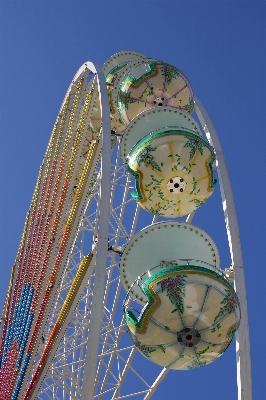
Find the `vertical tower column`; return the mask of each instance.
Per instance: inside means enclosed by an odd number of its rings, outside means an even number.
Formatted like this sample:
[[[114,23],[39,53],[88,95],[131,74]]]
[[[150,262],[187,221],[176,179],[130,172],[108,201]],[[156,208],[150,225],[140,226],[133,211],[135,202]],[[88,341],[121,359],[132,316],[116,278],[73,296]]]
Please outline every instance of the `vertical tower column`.
[[[97,79],[102,122],[102,146],[101,169],[100,206],[100,211],[98,231],[98,236],[95,273],[90,325],[85,364],[81,400],[92,400],[94,396],[94,385],[99,344],[100,332],[102,323],[103,309],[103,302],[105,286],[106,264],[108,245],[108,234],[110,214],[111,182],[111,138],[110,109],[107,88],[104,74],[99,66],[90,62],[86,62],[87,66],[92,72],[97,74]]]

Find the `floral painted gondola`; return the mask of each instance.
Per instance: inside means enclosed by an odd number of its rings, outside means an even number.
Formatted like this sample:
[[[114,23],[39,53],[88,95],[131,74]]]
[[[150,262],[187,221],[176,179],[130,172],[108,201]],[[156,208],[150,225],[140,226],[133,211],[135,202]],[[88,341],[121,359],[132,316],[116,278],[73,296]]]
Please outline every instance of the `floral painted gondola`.
[[[229,345],[235,332],[238,328],[240,320],[240,308],[238,299],[231,284],[219,268],[219,257],[217,249],[210,237],[201,229],[193,225],[179,222],[170,221],[156,224],[146,228],[129,241],[122,256],[120,265],[121,277],[124,287],[128,289],[128,294],[124,304],[125,317],[131,339],[145,357],[166,368],[187,370],[207,365],[220,357]],[[148,257],[144,252],[152,246],[153,252],[152,256]],[[154,265],[158,259],[162,259],[158,265]],[[140,314],[136,315],[138,307]]]

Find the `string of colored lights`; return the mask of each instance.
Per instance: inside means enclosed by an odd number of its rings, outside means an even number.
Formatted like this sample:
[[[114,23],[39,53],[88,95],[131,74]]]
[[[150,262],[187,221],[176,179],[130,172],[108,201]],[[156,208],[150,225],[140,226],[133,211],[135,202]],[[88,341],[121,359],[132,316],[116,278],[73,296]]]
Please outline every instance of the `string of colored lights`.
[[[42,368],[46,361],[48,355],[50,351],[54,344],[56,337],[57,337],[65,319],[68,313],[72,303],[76,295],[78,287],[79,287],[81,282],[85,276],[86,270],[92,259],[94,253],[90,253],[85,257],[84,257],[82,261],[66,298],[63,305],[56,322],[45,347],[41,357],[38,365],[33,375],[24,398],[24,400],[28,399],[30,394]]]
[[[88,129],[90,117],[97,93],[97,88],[88,88],[87,79],[90,72],[87,68],[82,77],[72,83],[71,88],[64,101],[57,120],[54,126],[48,146],[39,173],[30,208],[27,214],[15,264],[13,268],[4,309],[2,335],[0,351],[0,398],[4,400],[17,399],[26,376],[26,371],[31,369],[41,341],[43,327],[47,319],[56,291],[57,280],[62,272],[65,264],[66,255],[70,245],[70,238],[75,229],[74,222],[88,194],[84,188],[90,185],[88,181],[93,175],[91,171],[99,146],[99,141],[93,140],[88,140]],[[58,328],[75,294],[75,288],[83,277],[83,273],[92,256],[84,259],[67,297],[64,312],[60,317],[56,326]],[[45,349],[47,355],[56,334],[53,330]],[[84,158],[84,145],[89,142],[88,150]]]

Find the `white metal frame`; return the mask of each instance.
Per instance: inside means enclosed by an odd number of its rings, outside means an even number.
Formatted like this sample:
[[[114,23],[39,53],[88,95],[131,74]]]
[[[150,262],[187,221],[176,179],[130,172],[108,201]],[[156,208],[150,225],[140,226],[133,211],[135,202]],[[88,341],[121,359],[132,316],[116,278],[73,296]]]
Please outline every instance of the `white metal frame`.
[[[112,164],[111,155],[109,101],[104,75],[100,67],[88,61],[78,71],[73,82],[82,74],[85,68],[96,74],[102,118],[102,140],[101,177],[94,194],[97,204],[97,210],[90,216],[90,200],[83,211],[83,221],[79,226],[77,234],[81,238],[80,243],[72,248],[72,253],[84,255],[84,234],[88,229],[98,236],[94,270],[88,272],[78,295],[81,296],[80,304],[88,310],[87,314],[79,311],[79,306],[73,313],[77,299],[66,322],[70,322],[81,338],[73,337],[66,331],[61,342],[59,337],[49,360],[52,363],[43,370],[44,376],[39,381],[30,398],[36,398],[71,399],[93,400],[94,399],[121,399],[130,397],[135,394],[142,395],[145,400],[150,399],[168,372],[164,367],[150,383],[142,377],[133,360],[139,354],[130,341],[120,348],[120,343],[127,334],[124,320],[114,323],[122,289],[118,276],[113,277],[113,273],[118,267],[115,253],[108,251],[109,239],[116,245],[120,245],[120,239],[124,243],[133,235],[138,228],[140,209],[130,198],[129,193],[131,182],[123,166],[119,161],[120,157],[119,143],[116,161]],[[244,274],[240,240],[233,195],[227,169],[218,136],[208,115],[200,101],[196,98],[196,112],[209,141],[216,151],[218,172],[227,232],[232,261],[235,273],[235,286],[241,305],[241,323],[237,338],[237,366],[238,400],[252,400],[248,325]],[[122,394],[120,390],[126,379],[128,373],[133,373],[140,383],[140,388],[136,387],[131,394]],[[125,227],[124,217],[131,208],[131,227]],[[61,371],[70,378],[71,384],[62,381]],[[116,190],[120,193],[121,201],[117,206],[115,202]],[[192,220],[194,212],[186,218],[189,224]],[[151,223],[157,222],[157,216],[151,216]],[[117,375],[114,375],[113,366],[117,363]],[[41,388],[42,381],[46,375],[46,381]],[[143,364],[148,365],[149,361],[143,359]],[[114,301],[109,305],[110,295]],[[66,359],[71,354],[71,362]],[[113,378],[114,384],[109,383]],[[66,326],[62,330],[63,335]]]

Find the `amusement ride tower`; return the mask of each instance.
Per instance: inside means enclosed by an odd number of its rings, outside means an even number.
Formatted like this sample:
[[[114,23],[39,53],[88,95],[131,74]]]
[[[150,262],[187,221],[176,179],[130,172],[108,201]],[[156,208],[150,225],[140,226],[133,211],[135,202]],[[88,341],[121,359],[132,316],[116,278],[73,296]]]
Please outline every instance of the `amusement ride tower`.
[[[125,51],[110,57],[102,68],[90,62],[83,64],[70,84],[54,126],[38,177],[12,273],[3,311],[0,367],[0,399],[121,399],[133,396],[150,399],[169,370],[189,370],[210,364],[223,354],[236,334],[238,400],[252,400],[248,324],[244,272],[239,233],[233,196],[227,169],[219,140],[209,116],[183,73],[175,67],[135,52]],[[193,216],[200,207],[208,208],[208,199],[215,189],[218,178],[220,184],[225,221],[232,264],[221,270],[219,251],[213,240],[203,229],[192,224]],[[157,364],[154,377],[143,378],[150,362]]]

